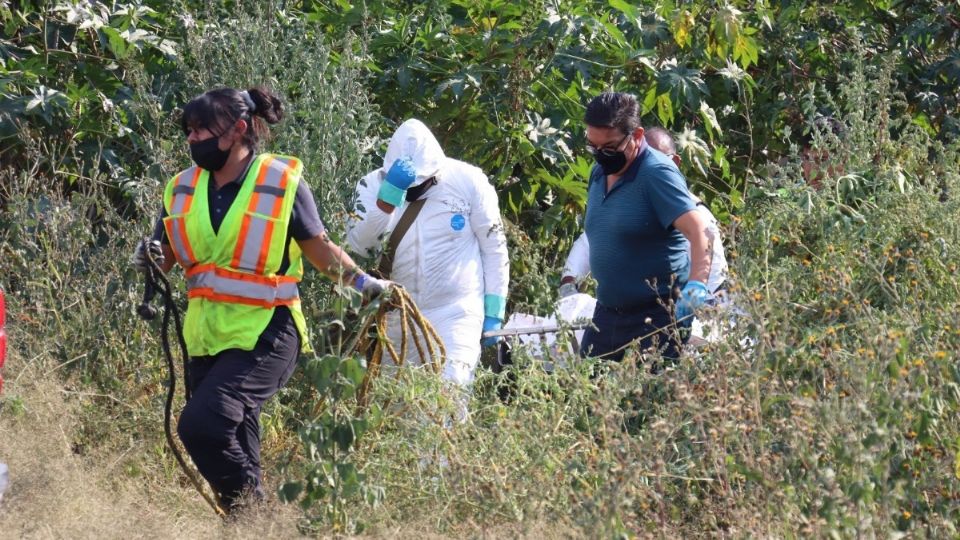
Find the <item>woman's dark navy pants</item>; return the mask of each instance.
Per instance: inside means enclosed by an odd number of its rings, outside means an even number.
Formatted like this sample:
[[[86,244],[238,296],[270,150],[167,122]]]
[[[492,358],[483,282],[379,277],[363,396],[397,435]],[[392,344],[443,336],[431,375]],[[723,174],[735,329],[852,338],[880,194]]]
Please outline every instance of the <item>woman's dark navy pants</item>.
[[[192,395],[181,414],[178,426],[178,434],[199,471],[218,493],[224,506],[229,508],[235,505],[242,494],[262,498],[260,452],[260,430],[259,417],[263,404],[287,382],[295,369],[300,346],[300,338],[288,309],[277,307],[273,317],[252,351],[229,349],[212,356],[194,357],[189,363],[189,379]]]

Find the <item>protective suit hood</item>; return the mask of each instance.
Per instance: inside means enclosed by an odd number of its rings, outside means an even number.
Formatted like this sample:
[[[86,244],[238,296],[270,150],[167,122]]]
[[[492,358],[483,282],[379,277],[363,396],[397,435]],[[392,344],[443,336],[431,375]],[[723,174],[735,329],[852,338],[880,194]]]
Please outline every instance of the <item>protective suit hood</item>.
[[[384,159],[384,163],[380,173],[382,179],[386,174],[396,159],[408,155],[413,161],[417,176],[412,186],[418,185],[430,177],[437,175],[445,158],[443,151],[436,139],[427,127],[420,121],[416,119],[409,119],[400,125],[391,138]]]

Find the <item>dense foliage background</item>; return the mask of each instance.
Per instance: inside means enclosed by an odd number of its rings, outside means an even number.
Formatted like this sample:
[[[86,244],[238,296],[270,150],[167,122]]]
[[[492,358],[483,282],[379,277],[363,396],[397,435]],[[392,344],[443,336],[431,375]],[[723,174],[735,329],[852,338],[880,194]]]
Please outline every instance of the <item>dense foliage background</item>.
[[[502,528],[502,534],[828,535],[954,536],[960,515],[960,370],[957,366],[960,240],[955,197],[960,179],[960,5],[955,1],[758,2],[575,0],[508,2],[502,0],[229,2],[0,2],[0,287],[7,292],[12,355],[0,417],[0,458],[22,472],[0,530],[69,531],[98,510],[68,507],[70,495],[95,499],[114,520],[87,526],[86,535],[122,532],[124,514],[155,516],[149,536],[203,533],[203,509],[179,478],[159,432],[164,375],[155,330],[134,318],[141,280],[124,262],[135,241],[152,227],[163,182],[189,162],[176,120],[178,107],[210,86],[268,84],[285,96],[290,114],[267,147],[302,157],[329,230],[339,238],[357,178],[376,166],[394,126],[413,115],[430,125],[448,154],[481,166],[497,188],[510,235],[513,273],[509,311],[545,312],[552,306],[561,261],[580,228],[590,161],[582,150],[582,109],[591,96],[608,89],[633,92],[642,100],[644,125],[662,125],[676,133],[690,187],[705,197],[727,229],[726,244],[740,291],[740,324],[722,340],[659,377],[627,362],[608,385],[589,377],[589,365],[546,376],[533,360],[515,374],[523,391],[508,407],[495,398],[498,377],[485,372],[477,384],[473,422],[447,430],[439,420],[450,406],[428,378],[381,385],[378,404],[405,403],[359,415],[349,404],[358,364],[338,354],[332,329],[355,314],[328,283],[311,276],[302,293],[321,351],[264,414],[267,479],[303,509],[275,504],[249,531],[281,526],[277,534],[355,532],[366,526],[381,536],[428,530],[454,536]],[[829,163],[815,189],[801,179],[802,154],[808,146]],[[52,496],[51,461],[81,468],[57,498]],[[134,496],[130,513],[111,495],[144,485],[154,491]]]

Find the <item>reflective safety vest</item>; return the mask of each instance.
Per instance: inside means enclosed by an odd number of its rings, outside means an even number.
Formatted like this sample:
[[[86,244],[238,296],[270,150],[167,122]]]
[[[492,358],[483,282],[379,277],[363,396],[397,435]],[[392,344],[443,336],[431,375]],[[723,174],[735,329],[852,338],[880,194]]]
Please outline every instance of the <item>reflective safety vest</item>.
[[[207,356],[228,349],[252,350],[268,324],[277,306],[288,306],[301,338],[302,350],[309,351],[305,320],[301,310],[297,283],[301,280],[303,273],[301,251],[296,241],[289,244],[289,266],[284,274],[278,274],[284,257],[288,228],[303,164],[295,157],[261,154],[254,159],[236,198],[224,217],[218,232],[214,232],[211,222],[208,195],[209,172],[196,166],[186,169],[169,181],[165,189],[164,202],[168,216],[163,219],[166,232],[177,261],[185,271],[189,299],[183,327],[188,353],[192,356]]]

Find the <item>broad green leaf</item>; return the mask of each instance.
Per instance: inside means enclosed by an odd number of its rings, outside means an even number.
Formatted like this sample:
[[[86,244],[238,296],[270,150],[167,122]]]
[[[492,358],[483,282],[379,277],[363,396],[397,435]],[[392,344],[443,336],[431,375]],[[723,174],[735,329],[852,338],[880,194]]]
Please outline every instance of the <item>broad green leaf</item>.
[[[615,24],[604,21],[600,21],[605,30],[606,29],[607,33],[615,40],[616,44],[622,47],[628,45],[628,41],[624,34],[617,28]]]
[[[610,7],[620,11],[626,16],[628,20],[638,28],[641,28],[641,14],[639,8],[623,0],[609,0]]]
[[[109,26],[104,26],[99,29],[100,33],[107,37],[107,43],[108,47],[115,57],[119,59],[125,58],[129,52],[129,46],[125,39],[122,37],[120,32]]]
[[[297,498],[303,490],[303,484],[300,482],[287,482],[280,489],[280,500],[284,502],[291,502],[297,499]]]
[[[353,386],[359,386],[365,375],[365,370],[358,359],[354,357],[350,357],[340,362],[339,371]]]
[[[727,52],[735,43],[740,34],[741,28],[740,17],[743,13],[731,5],[726,5],[715,13],[711,21],[711,29],[709,43],[710,52],[715,53],[717,57],[722,57],[726,56]]]
[[[337,444],[341,451],[348,451],[353,443],[354,439],[354,433],[352,428],[352,424],[342,424],[338,425],[333,429],[332,438]]]
[[[69,104],[69,98],[61,92],[41,85],[34,93],[33,97],[28,101],[25,107],[25,112],[30,112],[39,107],[43,112],[49,112],[51,107],[66,108]]]
[[[692,33],[695,27],[696,22],[692,13],[688,9],[678,12],[672,23],[672,30],[674,39],[681,48],[686,48],[692,44]]]
[[[657,96],[656,100],[658,117],[662,125],[666,127],[672,124],[674,117],[673,104],[669,93],[665,93]]]
[[[726,157],[727,150],[726,146],[718,145],[714,147],[713,158],[713,163],[721,168],[722,178],[726,179],[730,177],[730,164]]]
[[[928,135],[932,137],[936,136],[936,131],[930,123],[929,119],[925,113],[919,113],[914,115],[912,119],[912,123],[922,128]]]
[[[704,140],[699,137],[695,131],[689,128],[684,128],[684,130],[677,135],[676,141],[678,150],[682,157],[682,161],[693,167],[701,175],[705,177],[708,175],[709,163],[711,156],[709,149],[709,145]]]
[[[752,64],[757,64],[759,59],[759,49],[755,40],[744,33],[735,38],[733,49],[733,57],[735,61],[739,61],[740,65],[745,69]]]
[[[645,115],[654,109],[656,105],[657,95],[657,85],[653,84],[646,93],[643,100],[641,116]]]
[[[733,6],[728,4],[717,11],[714,17],[713,24],[713,28],[716,35],[728,43],[733,42],[740,33],[741,25],[740,19],[742,12]]]
[[[698,69],[674,65],[661,70],[657,77],[658,93],[669,93],[678,106],[687,105],[695,110],[699,109],[701,97],[707,93],[707,87]]]
[[[126,30],[120,33],[120,37],[129,43],[135,45],[142,41],[150,42],[154,36],[153,34],[141,29],[133,29],[131,30]]]

